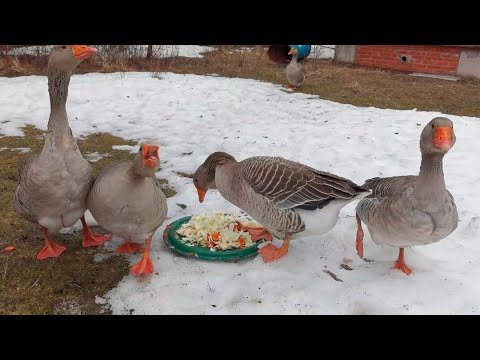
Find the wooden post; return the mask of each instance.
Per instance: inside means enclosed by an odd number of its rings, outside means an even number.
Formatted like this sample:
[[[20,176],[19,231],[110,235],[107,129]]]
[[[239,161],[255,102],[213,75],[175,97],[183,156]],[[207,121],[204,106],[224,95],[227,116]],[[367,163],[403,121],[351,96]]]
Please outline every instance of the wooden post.
[[[153,54],[153,45],[148,45],[147,50],[147,52],[146,59],[149,60],[152,58]]]

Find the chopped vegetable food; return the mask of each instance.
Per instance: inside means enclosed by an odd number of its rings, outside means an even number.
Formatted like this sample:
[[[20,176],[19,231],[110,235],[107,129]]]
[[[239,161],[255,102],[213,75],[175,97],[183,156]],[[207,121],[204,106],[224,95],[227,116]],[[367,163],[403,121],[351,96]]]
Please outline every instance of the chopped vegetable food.
[[[189,246],[203,246],[208,248],[212,251],[235,249],[240,249],[251,246],[255,244],[245,227],[259,228],[262,226],[255,221],[246,218],[220,212],[211,212],[192,216],[188,223],[183,224],[176,232],[182,236],[181,241]]]

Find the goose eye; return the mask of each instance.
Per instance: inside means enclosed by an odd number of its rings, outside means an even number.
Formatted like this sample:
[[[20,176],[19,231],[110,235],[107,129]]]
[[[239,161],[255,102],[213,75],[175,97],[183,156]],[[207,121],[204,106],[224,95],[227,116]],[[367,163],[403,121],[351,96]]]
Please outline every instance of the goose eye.
[[[66,45],[64,45],[63,44],[62,49],[66,49]]]
[[[433,128],[436,126],[433,124],[430,126]]]

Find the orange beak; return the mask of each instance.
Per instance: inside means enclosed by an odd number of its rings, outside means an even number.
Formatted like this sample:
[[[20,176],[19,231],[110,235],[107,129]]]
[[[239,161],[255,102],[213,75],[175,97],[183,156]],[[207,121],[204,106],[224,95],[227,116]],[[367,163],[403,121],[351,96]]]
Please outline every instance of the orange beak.
[[[95,48],[84,45],[73,45],[72,47],[74,55],[76,60],[82,60],[92,55],[97,52],[97,49]]]
[[[199,201],[201,204],[204,200],[204,199],[206,192],[202,190],[199,188],[197,188],[197,190]]]
[[[294,50],[295,49],[291,48],[288,54],[288,55],[292,55],[294,52]]]
[[[433,141],[434,146],[440,149],[445,150],[449,150],[452,146],[452,129],[449,127],[439,127],[436,132]]]
[[[159,163],[159,157],[158,152],[159,146],[155,145],[145,144],[142,149],[143,165],[146,167],[154,167],[158,165]]]

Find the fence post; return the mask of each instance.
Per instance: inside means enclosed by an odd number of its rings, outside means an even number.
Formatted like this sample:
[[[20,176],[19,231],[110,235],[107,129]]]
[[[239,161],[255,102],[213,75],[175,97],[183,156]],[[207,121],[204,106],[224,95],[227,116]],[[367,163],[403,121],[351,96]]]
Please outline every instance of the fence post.
[[[152,58],[153,54],[153,45],[148,45],[147,50],[147,52],[146,59],[149,60]]]

